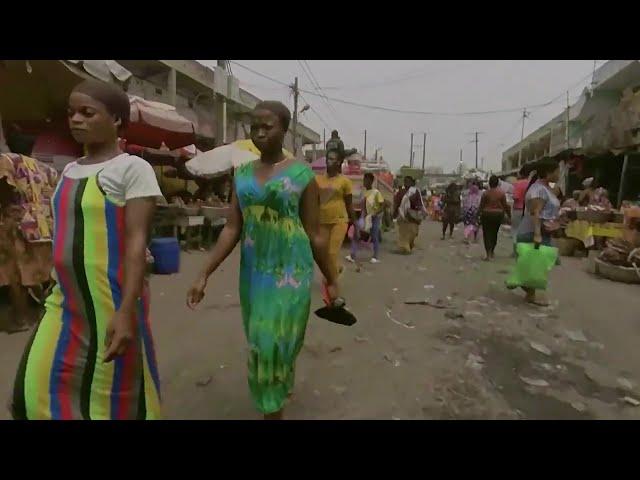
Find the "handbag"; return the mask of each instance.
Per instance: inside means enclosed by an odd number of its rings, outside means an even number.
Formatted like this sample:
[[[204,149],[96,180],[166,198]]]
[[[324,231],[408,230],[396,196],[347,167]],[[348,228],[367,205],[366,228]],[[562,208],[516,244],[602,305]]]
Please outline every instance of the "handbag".
[[[409,209],[407,212],[407,217],[408,215],[409,219],[417,223],[421,223],[425,218],[425,213],[423,210],[419,210]]]

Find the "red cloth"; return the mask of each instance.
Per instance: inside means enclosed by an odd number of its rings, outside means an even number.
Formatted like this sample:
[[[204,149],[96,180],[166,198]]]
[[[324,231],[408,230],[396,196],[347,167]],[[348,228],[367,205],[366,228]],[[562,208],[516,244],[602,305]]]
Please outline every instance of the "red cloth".
[[[528,179],[517,180],[513,187],[513,201],[514,199],[513,208],[519,210],[524,209],[524,200],[527,187],[529,183]]]

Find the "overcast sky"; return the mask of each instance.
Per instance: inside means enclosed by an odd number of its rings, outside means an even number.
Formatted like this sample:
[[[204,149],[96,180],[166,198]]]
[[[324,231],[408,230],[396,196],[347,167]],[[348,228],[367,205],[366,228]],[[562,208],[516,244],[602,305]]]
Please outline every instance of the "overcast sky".
[[[472,167],[475,162],[475,149],[472,132],[479,131],[479,159],[484,156],[486,169],[500,170],[501,152],[521,139],[522,107],[543,104],[555,99],[555,103],[546,107],[532,108],[530,116],[525,122],[525,136],[565,109],[566,91],[570,90],[571,103],[575,102],[582,89],[590,83],[594,60],[504,61],[473,60],[431,61],[382,60],[378,61],[342,60],[333,61],[317,60],[298,61],[294,60],[237,60],[238,64],[231,63],[233,73],[240,81],[241,87],[263,99],[281,100],[292,109],[293,99],[289,89],[240,67],[238,63],[281,82],[292,83],[296,75],[303,91],[300,108],[308,103],[312,109],[302,114],[299,120],[322,135],[323,128],[327,129],[327,139],[331,129],[337,129],[347,148],[363,149],[365,128],[367,132],[367,152],[370,157],[378,146],[382,150],[386,161],[395,169],[409,161],[411,131],[415,132],[414,145],[422,145],[422,132],[427,131],[427,166],[439,165],[449,171],[457,167],[461,147],[465,164]],[[496,110],[520,110],[493,114],[455,116],[396,113],[343,104],[333,99],[401,110],[444,113],[481,112]],[[328,101],[317,95],[311,79],[319,84]],[[416,148],[415,161],[419,166],[422,161],[422,151]],[[215,60],[202,62],[215,67]]]

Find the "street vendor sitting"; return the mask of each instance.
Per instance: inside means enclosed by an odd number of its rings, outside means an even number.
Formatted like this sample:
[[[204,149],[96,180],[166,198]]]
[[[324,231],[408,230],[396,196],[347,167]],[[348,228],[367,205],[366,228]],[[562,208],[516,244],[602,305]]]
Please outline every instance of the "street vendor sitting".
[[[595,189],[589,204],[592,205],[598,206],[605,209],[605,210],[609,210],[613,209],[613,205],[609,199],[609,195],[607,190],[601,187]]]
[[[579,206],[579,202],[581,191],[576,189],[573,193],[571,198],[569,198],[563,202],[559,212],[560,215],[559,218],[561,225],[566,226],[570,220],[569,216],[569,212],[576,210]]]
[[[566,209],[567,210],[573,210],[579,207],[579,202],[580,196],[582,192],[581,190],[576,190],[572,193],[572,197],[565,200],[561,207],[562,210]]]
[[[583,189],[581,193],[579,198],[579,202],[580,206],[586,206],[590,204],[595,190],[594,185],[594,177],[589,177],[582,182]]]

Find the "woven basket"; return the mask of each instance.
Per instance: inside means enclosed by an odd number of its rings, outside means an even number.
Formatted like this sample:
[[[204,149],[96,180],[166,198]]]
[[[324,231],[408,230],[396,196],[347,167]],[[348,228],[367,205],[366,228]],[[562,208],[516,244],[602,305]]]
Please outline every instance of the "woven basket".
[[[579,240],[571,238],[558,238],[553,240],[558,250],[560,256],[572,257],[577,249],[583,244]]]
[[[613,281],[634,284],[640,284],[640,272],[634,268],[630,268],[613,265],[604,262],[597,257],[595,260],[596,273],[603,277]]]

